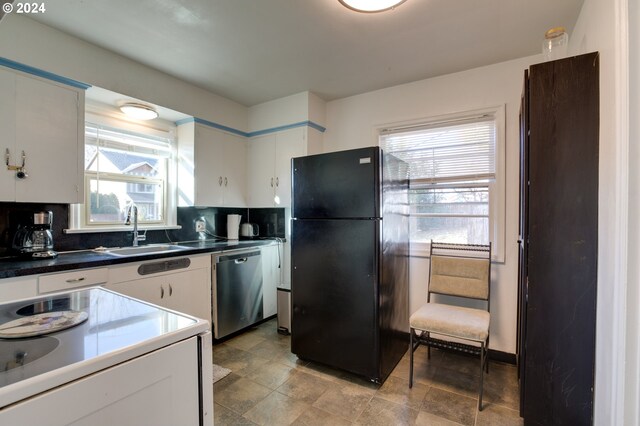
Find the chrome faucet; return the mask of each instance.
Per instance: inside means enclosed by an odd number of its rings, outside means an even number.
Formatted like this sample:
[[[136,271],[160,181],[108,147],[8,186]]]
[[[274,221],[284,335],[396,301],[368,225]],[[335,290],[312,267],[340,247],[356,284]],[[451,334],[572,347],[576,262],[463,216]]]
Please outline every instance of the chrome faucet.
[[[138,241],[146,241],[146,230],[141,234],[138,233],[138,209],[136,205],[132,202],[129,206],[125,223],[125,225],[131,225],[131,218],[133,214],[133,240],[132,245],[135,247],[139,246]]]

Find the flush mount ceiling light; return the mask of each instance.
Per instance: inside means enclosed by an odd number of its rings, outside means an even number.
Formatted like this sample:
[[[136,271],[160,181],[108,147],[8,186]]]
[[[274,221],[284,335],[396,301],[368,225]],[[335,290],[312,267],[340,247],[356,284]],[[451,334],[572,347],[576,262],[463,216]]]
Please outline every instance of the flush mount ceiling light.
[[[149,120],[157,118],[159,115],[153,107],[146,105],[138,103],[125,103],[119,107],[122,112],[128,116],[136,119],[143,120]]]
[[[394,8],[407,0],[337,0],[346,7],[355,11],[367,13],[381,12]]]

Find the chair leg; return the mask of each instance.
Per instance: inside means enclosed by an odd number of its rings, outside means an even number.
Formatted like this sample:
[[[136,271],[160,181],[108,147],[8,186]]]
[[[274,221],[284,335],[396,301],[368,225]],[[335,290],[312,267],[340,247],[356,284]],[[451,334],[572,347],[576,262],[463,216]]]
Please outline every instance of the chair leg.
[[[480,384],[478,404],[478,411],[482,411],[482,407],[483,387],[483,378],[485,366],[484,367],[485,357],[485,346],[484,342],[481,343],[480,360]]]
[[[489,336],[487,336],[486,346],[485,346],[487,354],[486,355],[486,372],[488,375],[489,371],[489,359],[488,354],[489,340]]]
[[[413,380],[413,356],[414,351],[413,336],[414,332],[413,328],[410,328],[410,348],[409,346],[410,352],[410,371],[409,384],[409,388],[412,388]]]
[[[431,357],[431,347],[428,343],[427,346],[427,357],[429,361]],[[430,334],[428,331],[426,334],[427,340],[429,339],[430,335]]]

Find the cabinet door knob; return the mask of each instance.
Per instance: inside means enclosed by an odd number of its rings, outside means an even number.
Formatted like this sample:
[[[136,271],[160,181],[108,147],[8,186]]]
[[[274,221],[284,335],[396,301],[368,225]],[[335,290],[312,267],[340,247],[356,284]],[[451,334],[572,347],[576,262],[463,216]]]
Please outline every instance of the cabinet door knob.
[[[276,177],[276,187],[280,186],[279,185],[279,179],[280,178]]]
[[[161,284],[160,288],[161,292],[160,291],[161,299],[164,298],[164,288]]]
[[[274,187],[274,179],[272,176],[271,180],[271,184],[270,182],[271,187]]]
[[[224,179],[224,186],[226,187],[228,183],[228,180],[226,176]]]
[[[222,186],[222,176],[220,176],[219,179],[219,186]]]

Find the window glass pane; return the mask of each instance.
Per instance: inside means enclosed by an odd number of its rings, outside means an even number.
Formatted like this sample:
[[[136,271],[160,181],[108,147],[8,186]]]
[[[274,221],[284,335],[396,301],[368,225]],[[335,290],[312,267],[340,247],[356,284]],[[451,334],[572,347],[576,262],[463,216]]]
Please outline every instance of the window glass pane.
[[[409,192],[409,199],[411,207],[411,214],[421,213],[428,214],[445,214],[488,215],[489,191],[488,187],[479,187],[475,188],[443,188],[421,189],[411,189]]]
[[[489,240],[489,229],[488,218],[464,217],[421,217],[411,216],[410,221],[411,242],[428,243],[432,240],[440,242],[445,242],[467,244],[488,244]]]
[[[150,154],[131,153],[126,151],[101,147],[93,152],[93,161],[86,162],[86,170],[91,171],[96,171],[104,173],[124,174],[133,176],[158,177],[163,178],[166,160]],[[87,147],[84,152],[87,153]]]
[[[147,222],[158,222],[163,220],[164,189],[161,182],[143,183],[105,179],[89,178],[90,200],[88,223],[124,223],[126,216],[126,209],[131,202],[135,203],[138,208],[138,219],[140,223]]]
[[[473,187],[423,188],[410,190],[411,226],[411,241],[416,242],[428,242],[432,239],[435,241],[457,243],[484,244],[489,243],[489,190],[488,186]]]

